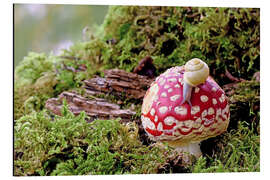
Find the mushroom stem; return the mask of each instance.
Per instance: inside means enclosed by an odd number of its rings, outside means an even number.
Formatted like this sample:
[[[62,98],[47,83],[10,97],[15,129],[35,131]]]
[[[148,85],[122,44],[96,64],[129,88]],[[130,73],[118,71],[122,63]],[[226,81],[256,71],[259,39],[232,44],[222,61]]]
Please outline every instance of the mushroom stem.
[[[198,143],[190,143],[183,146],[178,146],[174,148],[179,152],[184,153],[182,152],[187,152],[193,155],[197,158],[199,158],[202,154],[201,149],[200,151],[200,147],[199,143],[201,142],[196,142]]]

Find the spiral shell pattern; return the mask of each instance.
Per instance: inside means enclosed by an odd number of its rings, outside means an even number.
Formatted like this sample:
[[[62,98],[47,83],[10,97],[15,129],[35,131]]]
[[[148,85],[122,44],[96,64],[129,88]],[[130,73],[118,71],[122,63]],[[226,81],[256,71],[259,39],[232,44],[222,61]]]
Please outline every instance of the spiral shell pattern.
[[[209,69],[207,64],[201,60],[197,58],[194,58],[190,60],[185,64],[185,66],[184,81],[188,83],[188,84],[192,86],[196,86],[200,84],[204,83],[209,75]]]

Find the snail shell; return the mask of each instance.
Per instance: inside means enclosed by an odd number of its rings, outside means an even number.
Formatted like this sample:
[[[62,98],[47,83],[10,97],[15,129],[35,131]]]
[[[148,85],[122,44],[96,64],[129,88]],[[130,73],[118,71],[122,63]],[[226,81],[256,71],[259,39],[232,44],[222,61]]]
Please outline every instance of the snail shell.
[[[209,75],[209,69],[207,64],[201,60],[197,58],[194,58],[190,60],[185,64],[185,66],[184,81],[190,85],[190,86],[194,86],[193,87],[198,85],[204,83]]]

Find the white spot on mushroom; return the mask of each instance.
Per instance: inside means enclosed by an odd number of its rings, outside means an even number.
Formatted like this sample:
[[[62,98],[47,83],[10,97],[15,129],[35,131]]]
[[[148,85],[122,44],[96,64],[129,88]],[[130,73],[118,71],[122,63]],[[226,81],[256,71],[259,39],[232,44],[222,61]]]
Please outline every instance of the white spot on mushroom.
[[[195,93],[197,93],[201,90],[200,89],[199,87],[195,87]]]
[[[179,136],[180,134],[181,133],[177,130],[175,131],[173,131],[173,136]]]
[[[186,120],[185,122],[184,120],[184,125],[188,127],[188,128],[192,128],[193,126],[194,121],[192,120]]]
[[[216,87],[212,87],[211,91],[212,90],[214,92],[218,91],[217,90]]]
[[[216,118],[218,121],[219,122],[223,122],[221,118],[219,117],[222,115],[222,111],[221,108],[218,108],[216,111]]]
[[[219,99],[219,100],[222,104],[225,100],[225,95],[223,93]]]
[[[159,81],[159,83],[161,86],[165,84],[166,80],[164,78],[160,78]]]
[[[149,112],[151,107],[152,107],[153,101],[156,100],[159,89],[158,85],[155,83],[154,85],[150,87],[146,93],[145,97],[144,98],[142,108],[142,112],[143,114],[147,114]]]
[[[179,78],[178,80],[182,85],[183,81],[183,78]]]
[[[174,110],[176,114],[185,115],[187,114],[187,109],[185,107],[181,106],[177,106],[177,108],[176,106]]]
[[[207,117],[207,110],[204,110],[202,113],[202,114],[203,119],[206,115]]]
[[[162,92],[161,95],[161,97],[167,97],[167,93],[166,92]]]
[[[171,96],[170,99],[171,101],[175,101],[180,98],[180,95],[173,95],[175,96]]]
[[[144,128],[155,129],[155,126],[153,122],[147,117],[142,116],[142,124]]]
[[[204,126],[200,126],[198,130],[197,128],[197,132],[203,132],[205,128]]]
[[[155,109],[153,107],[150,112],[151,116],[154,116],[155,114]]]
[[[174,132],[173,129],[165,130],[164,128],[163,132],[166,133],[173,133]],[[171,138],[174,138],[168,135],[164,135],[162,136],[167,138],[165,139],[169,139],[174,140]]]
[[[158,120],[158,116],[156,115],[154,119],[155,122],[159,121]]]
[[[182,127],[180,126],[183,126],[183,121],[176,121],[176,126],[174,126],[174,128],[175,130]]]
[[[178,88],[180,88],[180,86],[181,85],[177,84],[173,87]]]
[[[172,78],[168,79],[168,82],[176,82],[177,81],[176,78]]]
[[[223,118],[226,119],[227,119],[227,117],[226,113],[230,112],[229,111],[229,107],[227,103],[227,106],[223,109],[221,113]]]
[[[214,122],[214,118],[210,119],[204,119],[205,121],[204,120],[204,125],[208,125]]]
[[[208,110],[208,115],[213,115],[214,114],[214,110],[211,106]]]
[[[201,122],[202,122],[201,118],[197,118],[194,122],[193,127],[195,128],[199,128],[201,126]]]
[[[203,102],[207,102],[208,101],[208,97],[206,95],[202,95],[201,97],[200,95],[200,100]]]
[[[174,117],[170,116],[169,116],[164,119],[164,123],[167,125],[172,125],[175,121],[176,123],[176,119]]]
[[[173,89],[171,88],[169,89],[168,90],[169,93],[173,91]]]
[[[158,101],[158,95],[156,95],[158,94],[154,95],[153,101],[156,102]]]
[[[162,114],[165,114],[167,112],[168,108],[167,106],[163,106],[159,108],[159,112]]]
[[[192,106],[191,109],[191,114],[193,115],[199,112],[200,111],[200,107],[198,106]]]
[[[212,102],[215,106],[217,104],[217,100],[214,98],[213,97]]]
[[[159,131],[163,131],[163,126],[161,122],[160,121],[157,127],[158,132]]]
[[[165,85],[164,88],[167,89],[171,86],[168,85]]]
[[[181,127],[181,131],[186,132],[190,131],[191,127],[187,127],[183,126]]]

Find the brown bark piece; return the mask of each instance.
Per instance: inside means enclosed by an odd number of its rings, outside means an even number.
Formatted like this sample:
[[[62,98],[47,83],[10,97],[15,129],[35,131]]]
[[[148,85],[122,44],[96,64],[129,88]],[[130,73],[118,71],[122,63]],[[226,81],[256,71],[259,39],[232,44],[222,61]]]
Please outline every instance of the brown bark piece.
[[[87,115],[92,119],[90,120],[99,119],[110,119],[119,117],[121,118],[123,122],[128,121],[133,118],[131,117],[137,113],[128,109],[120,109],[119,105],[107,102],[105,99],[99,98],[91,98],[91,99],[83,97],[79,95],[74,92],[64,92],[60,94],[58,98],[53,98],[49,99],[46,103],[46,108],[50,110],[55,114],[57,115],[61,115],[62,102],[64,98],[65,99],[66,99],[69,109],[73,114],[78,115],[81,111],[85,111]]]
[[[86,92],[93,95],[98,94],[107,94],[107,93],[115,95],[124,95],[128,98],[142,99],[144,96],[147,90],[154,79],[149,78],[145,76],[140,75],[133,73],[127,72],[123,70],[115,69],[111,69],[113,70],[105,70],[105,76],[104,78],[98,77],[87,80],[84,81],[85,85],[84,87],[87,91]]]
[[[147,76],[151,78],[155,77],[156,75],[156,69],[153,63],[153,59],[149,56],[147,56],[140,60],[140,61],[138,65],[133,71],[135,73],[141,75]]]
[[[68,106],[70,111],[76,115],[78,115],[81,111],[85,111],[88,116],[92,119],[110,119],[120,117],[122,120],[122,122],[131,121],[136,112],[128,109],[121,109],[118,104],[111,103],[104,99],[93,97],[96,95],[103,94],[124,95],[128,98],[133,98],[142,100],[146,91],[150,86],[153,79],[133,73],[126,72],[123,70],[115,69],[110,70],[105,70],[104,75],[105,73],[105,78],[97,77],[84,81],[85,85],[83,86],[86,94],[95,95],[91,98],[84,97],[74,92],[64,92],[60,94],[58,98],[52,98],[46,101],[46,108],[56,115],[61,115],[62,103],[63,99],[66,99]]]

